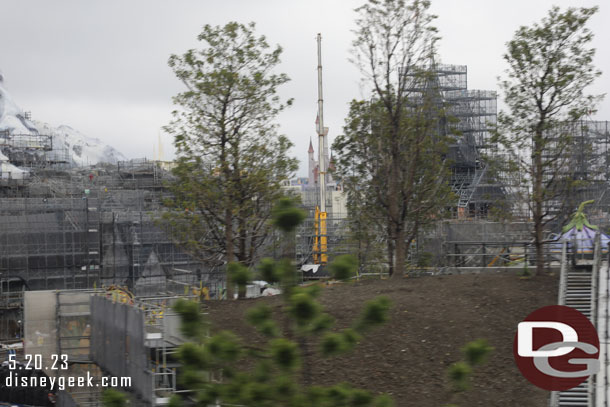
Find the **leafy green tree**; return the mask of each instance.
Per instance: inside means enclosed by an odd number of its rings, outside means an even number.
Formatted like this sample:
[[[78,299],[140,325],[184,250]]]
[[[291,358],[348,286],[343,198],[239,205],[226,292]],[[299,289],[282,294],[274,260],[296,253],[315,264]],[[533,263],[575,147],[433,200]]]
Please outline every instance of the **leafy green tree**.
[[[451,196],[442,159],[446,146],[445,133],[439,130],[444,122],[442,108],[438,103],[439,93],[426,69],[434,59],[434,44],[436,40],[436,30],[432,23],[435,17],[428,12],[430,2],[423,0],[371,0],[357,9],[356,38],[353,44],[353,61],[362,72],[364,84],[370,94],[369,101],[352,101],[343,136],[338,137],[333,146],[337,154],[336,165],[348,192],[352,210],[362,210],[369,219],[362,219],[362,212],[351,216],[359,220],[361,225],[370,220],[375,226],[363,233],[364,237],[381,232],[387,243],[387,255],[390,275],[403,272],[409,247],[423,225],[438,217]]]
[[[291,100],[282,101],[277,94],[277,88],[289,80],[285,74],[275,73],[282,50],[279,46],[271,50],[264,36],[256,36],[254,22],[247,25],[231,22],[222,27],[206,25],[198,38],[203,44],[202,49],[192,49],[181,55],[171,55],[169,65],[187,89],[173,98],[177,108],[173,113],[173,121],[164,129],[173,136],[177,152],[176,166],[173,171],[176,179],[171,185],[172,199],[166,203],[172,209],[163,216],[171,227],[175,239],[201,260],[220,266],[236,260],[247,266],[253,266],[269,234],[272,203],[282,196],[281,182],[290,177],[297,168],[297,161],[287,155],[292,143],[284,136],[278,134],[275,120],[278,114],[291,104]]]
[[[572,126],[592,111],[599,97],[586,94],[585,89],[601,74],[593,65],[594,49],[590,47],[593,34],[586,26],[589,19],[597,11],[597,7],[587,8],[570,8],[563,12],[557,7],[553,7],[541,21],[529,27],[523,26],[516,31],[504,57],[508,65],[504,78],[500,83],[508,111],[499,114],[497,140],[501,143],[507,155],[506,171],[508,175],[518,176],[517,195],[518,201],[527,205],[534,224],[533,234],[536,253],[536,271],[541,274],[545,265],[543,246],[545,242],[545,227],[556,218],[574,185],[572,154],[570,150],[578,147],[572,144]]]
[[[449,174],[443,158],[447,150],[449,138],[439,131],[440,112],[428,95],[412,95],[411,105],[405,100],[399,123],[395,128],[387,108],[381,102],[352,101],[343,134],[337,137],[333,146],[336,156],[336,166],[348,195],[348,206],[352,220],[352,231],[360,244],[359,259],[363,264],[375,241],[386,240],[390,275],[396,271],[402,273],[409,247],[423,228],[437,221],[454,199],[448,184]]]

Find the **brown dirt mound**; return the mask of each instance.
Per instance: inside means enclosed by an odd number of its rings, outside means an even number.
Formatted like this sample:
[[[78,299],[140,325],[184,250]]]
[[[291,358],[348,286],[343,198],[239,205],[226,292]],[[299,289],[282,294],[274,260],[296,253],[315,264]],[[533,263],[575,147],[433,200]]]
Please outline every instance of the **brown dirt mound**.
[[[512,356],[512,344],[517,324],[531,312],[540,307],[557,303],[557,278],[552,276],[538,276],[530,280],[522,280],[511,273],[411,278],[387,280],[369,280],[352,284],[337,284],[325,286],[320,299],[326,310],[336,318],[336,328],[347,327],[359,314],[365,301],[379,295],[387,295],[392,301],[389,322],[365,336],[353,352],[334,358],[314,358],[313,382],[317,384],[330,384],[344,382],[379,393],[388,393],[394,398],[396,406],[438,407],[450,402],[463,406],[542,406],[547,404],[549,393],[533,386],[518,371]],[[251,306],[264,302],[279,311],[283,305],[280,297],[251,300],[211,302],[209,308],[210,317],[215,330],[226,329],[233,331],[247,342],[255,343],[263,339],[244,320],[244,313]],[[475,368],[471,389],[451,399],[446,372],[451,364],[461,359],[460,347],[476,338],[486,338],[495,349],[485,366]]]

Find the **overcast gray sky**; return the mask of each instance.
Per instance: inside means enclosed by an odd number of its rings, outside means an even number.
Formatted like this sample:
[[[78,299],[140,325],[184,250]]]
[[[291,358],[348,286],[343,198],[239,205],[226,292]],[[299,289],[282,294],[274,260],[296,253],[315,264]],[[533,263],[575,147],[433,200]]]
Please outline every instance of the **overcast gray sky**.
[[[304,165],[309,138],[314,136],[317,96],[316,79],[316,33],[321,32],[323,37],[325,124],[330,127],[331,142],[341,130],[350,100],[359,96],[359,72],[347,60],[353,35],[354,8],[362,4],[364,0],[269,0],[265,1],[229,0],[106,0],[100,1],[64,0],[0,0],[0,69],[4,74],[6,87],[21,107],[32,112],[33,118],[56,125],[66,124],[113,146],[129,157],[151,157],[161,127],[169,122],[172,108],[171,97],[183,89],[167,65],[170,53],[181,53],[198,45],[196,38],[204,24],[222,25],[229,21],[257,22],[257,33],[266,35],[272,44],[280,44],[284,50],[280,69],[292,79],[282,90],[283,96],[295,98],[295,105],[280,117],[281,130],[296,144],[292,153],[302,161],[300,175],[307,174]],[[468,88],[497,90],[497,76],[502,74],[505,45],[518,27],[540,20],[554,3],[562,7],[600,5],[600,11],[591,19],[590,28],[595,32],[596,66],[604,72],[589,92],[597,94],[608,92],[610,69],[610,5],[599,1],[579,0],[513,0],[509,2],[484,0],[432,0],[432,12],[439,16],[436,24],[441,33],[440,56],[442,63],[468,65]],[[610,100],[606,99],[593,119],[610,120]],[[162,135],[167,158],[171,157],[171,138]]]

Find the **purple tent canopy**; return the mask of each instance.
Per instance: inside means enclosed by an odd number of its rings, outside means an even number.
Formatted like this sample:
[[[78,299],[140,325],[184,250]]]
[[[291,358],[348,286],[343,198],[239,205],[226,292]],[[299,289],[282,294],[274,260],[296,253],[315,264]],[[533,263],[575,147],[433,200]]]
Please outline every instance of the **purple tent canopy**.
[[[552,251],[560,250],[562,246],[563,241],[568,241],[568,247],[571,247],[574,242],[578,253],[582,253],[593,252],[594,248],[595,235],[598,231],[587,226],[583,225],[581,229],[574,227],[563,233],[557,238],[556,242],[552,244]],[[600,241],[603,252],[607,252],[610,241],[610,237],[600,231]]]

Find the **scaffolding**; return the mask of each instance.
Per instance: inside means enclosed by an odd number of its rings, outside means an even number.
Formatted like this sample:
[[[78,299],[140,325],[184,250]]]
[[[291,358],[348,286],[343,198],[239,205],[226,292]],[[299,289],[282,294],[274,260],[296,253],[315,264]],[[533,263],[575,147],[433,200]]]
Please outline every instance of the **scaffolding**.
[[[51,151],[53,148],[52,136],[48,135],[18,134],[11,134],[6,131],[0,133],[0,148],[29,149],[36,150]]]
[[[64,167],[70,163],[70,155],[66,146],[60,143],[54,143],[54,136],[50,135],[32,134],[22,134],[12,133],[7,130],[0,131],[0,151],[9,161],[13,165],[27,171],[34,168]]]
[[[587,210],[588,218],[603,230],[610,228],[610,145],[610,122],[584,120],[561,125],[549,130],[547,134],[549,141],[545,154],[547,159],[553,157],[561,148],[561,155],[553,172],[559,195],[554,199],[547,199],[544,203],[544,209],[551,221],[545,225],[544,239],[552,241],[580,203],[590,200],[595,201]],[[494,181],[500,185],[504,205],[501,209],[509,216],[510,223],[494,223],[481,219],[463,218],[445,223],[435,231],[428,232],[422,236],[421,250],[431,252],[436,258],[434,264],[445,266],[495,266],[513,264],[516,258],[526,258],[525,264],[535,258],[531,232],[533,228],[531,212],[527,200],[528,191],[527,173],[500,170],[494,174]],[[492,183],[490,190],[486,190],[488,183],[479,181],[477,191],[492,198],[498,187]],[[485,157],[498,160],[499,165],[508,160],[500,154],[492,152]],[[553,253],[544,253],[549,263],[553,260]],[[509,225],[521,225],[520,229],[505,229]],[[529,158],[529,151],[523,151],[524,159]],[[469,185],[468,176],[464,176],[464,184]]]
[[[1,291],[0,298],[0,343],[7,344],[11,344],[20,342],[23,335],[21,323],[22,309],[23,300],[21,291],[10,291],[10,281],[3,281],[2,283],[4,286]],[[6,356],[4,349],[0,349],[0,360],[4,360]]]
[[[177,391],[177,371],[179,364],[175,355],[177,347],[185,341],[179,330],[180,318],[172,310],[172,306],[178,298],[190,298],[173,296],[167,297],[141,297],[129,302],[121,302],[104,294],[91,297],[91,356],[106,371],[117,377],[131,377],[131,391],[148,405],[165,405],[169,403],[169,397]]]
[[[570,150],[571,156],[570,166],[573,170],[573,178],[584,182],[571,196],[573,209],[581,202],[591,199],[595,201],[590,210],[589,218],[593,223],[605,228],[610,227],[610,174],[610,121],[582,121],[573,125],[573,146]]]
[[[347,246],[348,231],[347,230],[348,218],[346,202],[346,195],[340,186],[334,183],[329,183],[326,188],[326,224],[327,250],[328,260],[331,261],[335,256],[346,253],[348,248]],[[315,250],[316,236],[314,232],[316,229],[316,209],[319,205],[319,188],[315,186],[302,185],[302,189],[298,192],[301,198],[302,209],[305,211],[307,215],[304,221],[297,227],[296,236],[296,262],[299,267],[305,264],[314,263],[316,254]]]
[[[66,388],[66,392],[61,392],[60,396],[71,400],[69,405],[90,406],[98,406],[102,389],[95,385],[100,383],[102,372],[90,356],[91,323],[90,314],[90,296],[96,292],[92,290],[54,290],[52,291],[29,291],[24,293],[23,305],[24,313],[24,334],[23,339],[24,353],[42,358],[40,365],[48,376],[63,377],[66,382],[68,377],[84,377],[90,374],[93,378],[94,386],[86,389],[74,386]],[[24,361],[23,356],[18,355],[17,360]],[[59,355],[65,355],[61,360]]]
[[[486,217],[491,206],[505,196],[503,185],[491,176],[483,157],[498,149],[491,141],[491,132],[497,121],[497,93],[492,91],[476,90],[468,89],[467,66],[439,64],[433,63],[430,67],[413,69],[406,75],[411,82],[409,89],[416,103],[425,94],[432,95],[439,108],[445,111],[445,116],[454,119],[456,123],[451,123],[441,120],[441,131],[450,136],[454,141],[450,146],[446,159],[451,165],[451,178],[449,182],[457,198],[453,213],[459,218]]]
[[[140,160],[85,168],[60,169],[46,168],[32,170],[31,177],[19,185],[7,185],[0,187],[0,249],[0,281],[5,290],[11,284],[11,291],[22,289],[85,289],[116,284],[127,287],[137,294],[170,293],[177,289],[180,294],[186,285],[194,285],[202,283],[215,291],[222,285],[224,274],[194,258],[173,241],[171,226],[158,222],[164,209],[163,200],[169,196],[165,183],[171,176],[156,162]]]
[[[548,142],[543,155],[544,160],[553,160],[556,164],[545,169],[544,181],[557,190],[558,197],[544,201],[544,211],[556,218],[548,227],[557,229],[566,222],[581,202],[593,200],[594,204],[586,210],[595,224],[605,228],[610,226],[610,168],[610,122],[582,120],[563,124],[547,131]],[[521,173],[510,173],[503,176],[503,182],[515,197],[527,195],[527,182],[521,182],[529,176]],[[524,218],[530,217],[529,209],[521,205],[513,198],[511,205],[512,212]]]
[[[127,298],[117,295],[117,290],[99,290],[62,290],[26,292],[23,304],[25,321],[24,338],[24,352],[31,355],[40,355],[42,366],[47,367],[46,374],[58,377],[84,377],[91,375],[93,379],[93,387],[68,387],[61,396],[69,400],[70,404],[90,407],[101,406],[101,377],[129,378],[129,386],[125,389],[137,396],[148,405],[166,405],[177,387],[176,371],[179,366],[174,355],[177,347],[185,341],[179,330],[180,317],[172,311],[172,306],[178,298],[194,299],[194,295]],[[63,360],[57,361],[58,355],[67,355],[67,369],[63,369]],[[50,368],[61,364],[62,368]]]

